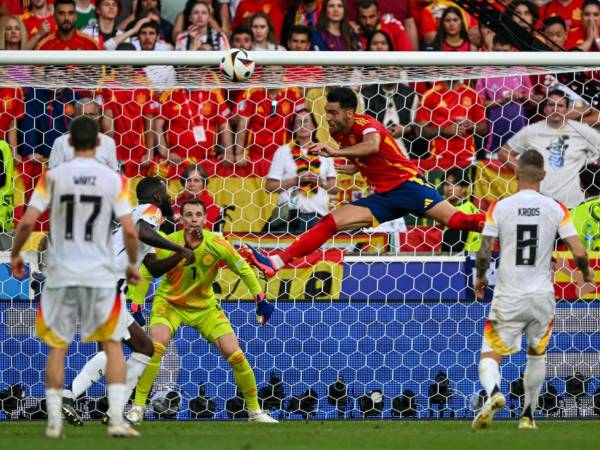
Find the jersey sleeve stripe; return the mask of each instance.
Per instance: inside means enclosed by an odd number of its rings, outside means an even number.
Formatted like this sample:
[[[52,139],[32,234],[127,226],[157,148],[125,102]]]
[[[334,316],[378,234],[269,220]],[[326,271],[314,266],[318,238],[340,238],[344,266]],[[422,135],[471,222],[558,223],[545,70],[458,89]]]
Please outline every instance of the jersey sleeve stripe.
[[[557,201],[558,204],[561,208],[564,214],[564,215],[561,221],[561,226],[564,225],[569,222],[572,221],[571,215],[569,209],[563,204],[561,202]]]
[[[375,133],[379,131],[378,130],[374,128],[370,127],[369,128],[365,128],[362,132],[363,137],[364,136],[371,133]]]
[[[47,199],[49,194],[48,191],[46,181],[46,172],[44,172],[40,177],[38,181],[34,190],[34,192],[41,196],[45,199]]]
[[[128,200],[129,195],[128,188],[128,183],[126,178],[122,176],[120,176],[121,182],[121,188],[119,193],[117,196],[117,201],[121,201]]]
[[[496,222],[493,215],[497,204],[497,202],[493,202],[490,206],[487,212],[486,217],[486,222],[492,224],[492,225],[496,225]]]

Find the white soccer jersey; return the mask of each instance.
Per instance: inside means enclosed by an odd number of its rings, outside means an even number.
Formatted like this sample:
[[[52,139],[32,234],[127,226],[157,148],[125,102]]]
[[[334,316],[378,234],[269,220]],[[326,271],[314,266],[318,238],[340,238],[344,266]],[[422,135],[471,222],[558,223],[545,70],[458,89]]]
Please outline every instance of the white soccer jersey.
[[[576,231],[568,209],[560,203],[533,190],[522,190],[512,196],[498,202],[488,210],[486,221],[482,234],[486,236],[497,237],[500,243],[500,262],[497,274],[494,296],[518,300],[526,296],[553,293],[551,258],[557,233],[563,238],[576,235]]]
[[[143,204],[135,207],[132,212],[132,219],[136,225],[141,220],[146,222],[152,226],[157,232],[164,220],[161,211],[156,205],[150,204]],[[126,269],[129,263],[124,244],[122,229],[120,227],[115,230],[113,237],[113,247],[117,262],[116,266],[119,278],[124,278]],[[141,264],[146,255],[150,253],[154,253],[154,248],[151,246],[139,241],[138,259],[137,260],[138,264]]]
[[[111,230],[112,217],[120,218],[131,213],[131,208],[128,199],[127,181],[118,174],[106,166],[91,158],[75,158],[43,174],[37,184],[29,205],[41,211],[51,208],[47,276],[46,286],[51,287],[82,286],[89,287],[114,287],[117,280]]]
[[[69,143],[70,133],[68,133],[55,139],[49,158],[48,163],[50,169],[53,169],[63,162],[71,160],[75,157],[75,150]],[[116,154],[116,144],[114,139],[102,133],[99,133],[100,145],[96,148],[95,159],[116,171],[119,169]]]

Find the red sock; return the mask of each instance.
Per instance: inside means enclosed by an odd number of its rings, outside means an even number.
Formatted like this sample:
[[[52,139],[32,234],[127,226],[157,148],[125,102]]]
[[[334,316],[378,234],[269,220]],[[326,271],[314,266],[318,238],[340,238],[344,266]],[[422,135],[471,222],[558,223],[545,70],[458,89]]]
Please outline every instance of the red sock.
[[[287,264],[289,262],[295,259],[303,257],[317,250],[337,232],[337,226],[331,213],[323,218],[312,228],[301,235],[292,245],[279,255],[283,262]]]
[[[458,210],[454,215],[452,215],[448,221],[447,226],[450,229],[454,229],[472,231],[482,231],[485,221],[486,213],[466,214]]]

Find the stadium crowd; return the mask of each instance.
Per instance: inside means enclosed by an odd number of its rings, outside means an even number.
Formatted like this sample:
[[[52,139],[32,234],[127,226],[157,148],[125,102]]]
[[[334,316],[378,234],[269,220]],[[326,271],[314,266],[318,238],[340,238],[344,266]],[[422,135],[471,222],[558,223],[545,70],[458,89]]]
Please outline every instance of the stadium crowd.
[[[12,209],[18,218],[40,175],[68,153],[64,138],[73,117],[87,115],[99,120],[103,133],[101,145],[111,163],[135,184],[142,176],[157,175],[168,179],[177,205],[190,196],[200,196],[207,205],[210,225],[218,222],[220,204],[205,190],[212,178],[266,177],[262,190],[280,193],[278,207],[263,219],[264,231],[303,231],[327,212],[331,203],[357,198],[365,187],[351,177],[355,169],[342,160],[333,162],[306,154],[303,146],[312,140],[331,143],[324,112],[326,88],[254,88],[246,91],[173,89],[156,91],[146,86],[155,74],[150,70],[121,67],[106,75],[105,82],[93,91],[22,86],[0,87],[0,135],[3,167],[0,191],[3,196],[0,223],[6,233],[13,228]],[[265,51],[517,51],[509,36],[496,34],[450,0],[168,0],[0,0],[0,50],[70,50],[209,51],[236,48]],[[542,150],[555,172],[547,180],[549,193],[572,209],[584,199],[576,180],[582,166],[599,158],[598,112],[569,84],[557,76],[495,76],[492,68],[481,80],[423,83],[368,84],[357,88],[361,110],[382,122],[409,156],[416,159],[429,180],[453,198],[451,186],[468,186],[479,208],[515,190],[511,183],[516,155],[530,147]],[[600,2],[596,0],[506,1],[490,1],[524,29],[542,31],[546,44],[557,51],[600,51]],[[141,87],[133,89],[114,88],[116,79],[132,80]],[[44,77],[60,80],[60,69],[47,66]],[[22,79],[24,68],[13,67],[14,79]],[[464,192],[461,201],[475,207]]]

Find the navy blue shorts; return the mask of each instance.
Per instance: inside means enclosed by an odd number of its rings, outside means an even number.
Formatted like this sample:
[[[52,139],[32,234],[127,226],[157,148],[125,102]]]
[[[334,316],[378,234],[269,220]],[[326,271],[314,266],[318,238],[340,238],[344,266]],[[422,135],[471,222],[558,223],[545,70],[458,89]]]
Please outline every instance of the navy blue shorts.
[[[410,213],[420,216],[422,216],[426,211],[444,200],[435,188],[426,182],[424,178],[418,175],[385,193],[375,193],[366,197],[361,198],[351,203],[351,204],[368,208],[379,223],[390,221],[404,216]]]

